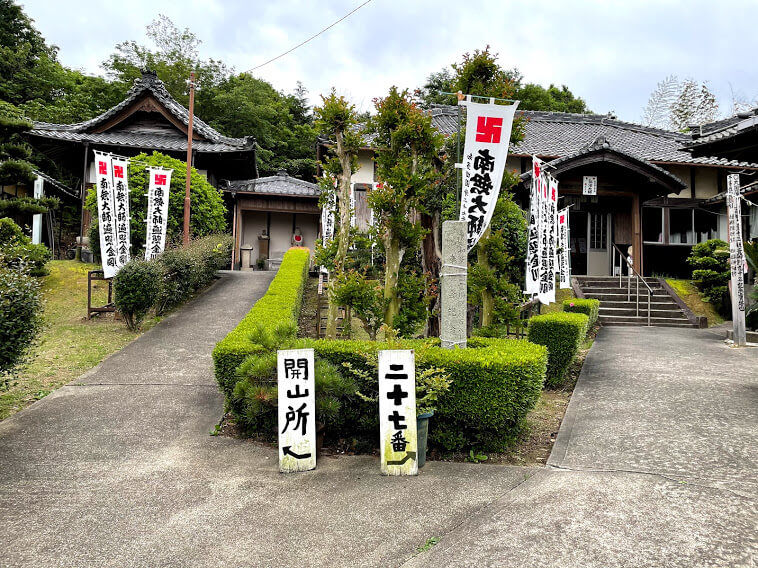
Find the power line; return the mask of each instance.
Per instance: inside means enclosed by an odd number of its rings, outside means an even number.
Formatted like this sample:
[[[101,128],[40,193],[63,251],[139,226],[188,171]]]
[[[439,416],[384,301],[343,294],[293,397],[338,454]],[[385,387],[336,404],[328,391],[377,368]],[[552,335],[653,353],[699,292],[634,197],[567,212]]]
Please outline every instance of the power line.
[[[283,57],[301,47],[335,26],[372,1],[373,0],[367,0],[351,11],[333,23],[307,39],[285,52],[257,66],[245,71],[245,73],[249,73],[269,64]]]

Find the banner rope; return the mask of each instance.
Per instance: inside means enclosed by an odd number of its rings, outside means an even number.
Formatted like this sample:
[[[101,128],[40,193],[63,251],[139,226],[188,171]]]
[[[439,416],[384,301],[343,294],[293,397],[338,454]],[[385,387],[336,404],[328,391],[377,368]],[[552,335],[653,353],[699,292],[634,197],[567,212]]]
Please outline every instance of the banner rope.
[[[441,268],[443,270],[446,268],[453,268],[465,271],[464,272],[442,273],[440,274],[440,278],[444,277],[453,276],[467,276],[468,272],[467,271],[467,266],[462,266],[450,264],[443,264]]]

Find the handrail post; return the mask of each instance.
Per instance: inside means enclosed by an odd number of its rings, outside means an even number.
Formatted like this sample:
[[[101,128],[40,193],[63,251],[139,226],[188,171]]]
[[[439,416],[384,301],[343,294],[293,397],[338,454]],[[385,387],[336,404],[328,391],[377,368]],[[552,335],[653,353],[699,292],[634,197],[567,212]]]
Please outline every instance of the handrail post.
[[[637,278],[636,281],[636,317],[639,317],[639,278]]]
[[[648,322],[647,326],[651,326],[651,297],[652,293],[650,289],[648,289]]]
[[[631,298],[631,294],[630,290],[631,286],[631,273],[628,274],[627,284],[628,294],[627,301],[630,302]]]
[[[620,252],[619,255],[619,288],[622,288],[622,276],[623,272],[622,267],[622,260]],[[614,257],[617,252],[618,252],[616,248],[614,246]]]

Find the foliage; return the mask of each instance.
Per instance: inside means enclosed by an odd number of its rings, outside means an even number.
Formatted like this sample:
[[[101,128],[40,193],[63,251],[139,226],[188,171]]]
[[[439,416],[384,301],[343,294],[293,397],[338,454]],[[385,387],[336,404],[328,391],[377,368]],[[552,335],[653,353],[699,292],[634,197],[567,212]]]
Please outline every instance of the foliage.
[[[318,355],[351,372],[363,397],[345,409],[345,435],[370,448],[376,445],[375,435],[378,425],[376,398],[378,387],[378,365],[377,352],[381,349],[415,349],[418,378],[428,369],[444,374],[450,382],[449,390],[438,397],[434,419],[430,423],[429,439],[431,444],[448,451],[457,451],[474,447],[487,451],[501,451],[516,437],[525,416],[538,400],[544,379],[547,356],[545,348],[522,341],[479,339],[472,339],[470,345],[475,348],[449,350],[439,348],[439,340],[403,340],[386,343],[363,341],[344,341],[322,340],[310,342]]]
[[[376,115],[371,118],[368,128],[374,135],[376,174],[380,183],[369,195],[369,203],[374,213],[377,233],[383,244],[386,261],[384,295],[386,301],[385,324],[395,326],[394,320],[400,311],[401,299],[398,293],[400,269],[406,250],[417,248],[425,232],[416,214],[424,211],[424,198],[429,189],[440,182],[440,173],[435,163],[441,153],[443,142],[442,136],[431,126],[431,117],[420,109],[411,99],[407,90],[400,92],[393,85],[387,97],[374,100]]]
[[[557,312],[532,317],[529,321],[527,336],[528,340],[533,343],[546,346],[548,350],[548,359],[546,384],[553,386],[561,384],[568,368],[573,361],[586,335],[590,318],[581,313],[573,313]]]
[[[715,96],[710,90],[705,82],[698,84],[692,77],[680,81],[676,75],[671,75],[658,83],[651,95],[643,112],[642,121],[646,126],[679,131],[687,131],[691,125],[700,125],[715,121],[718,117],[719,107]]]
[[[584,100],[575,96],[565,85],[558,87],[551,83],[548,89],[533,83],[523,83],[523,74],[516,68],[505,70],[497,63],[498,55],[490,51],[490,47],[486,46],[484,50],[475,50],[473,54],[467,53],[463,54],[461,61],[451,65],[452,73],[447,67],[438,72],[430,74],[424,87],[416,91],[416,95],[425,105],[438,104],[456,105],[457,101],[454,95],[443,95],[442,92],[458,92],[486,97],[511,98],[520,101],[518,109],[580,113],[590,113]]]
[[[161,315],[172,307],[182,304],[193,294],[211,283],[214,279],[217,270],[221,269],[228,265],[233,243],[231,235],[210,235],[192,241],[188,247],[167,249],[155,259],[161,270],[162,279],[155,305],[156,314]]]
[[[333,301],[340,306],[349,307],[354,315],[360,319],[364,328],[371,340],[375,340],[377,332],[384,322],[384,300],[381,287],[377,281],[367,279],[365,275],[353,270],[348,271],[337,274],[333,282],[334,289]]]
[[[24,234],[22,229],[9,218],[0,218],[0,266],[17,269],[28,270],[31,276],[43,276],[47,273],[46,264],[51,258],[50,251],[42,244],[32,244],[31,239]]]
[[[729,261],[730,255],[728,242],[717,239],[713,239],[700,243],[693,247],[690,255],[687,260],[688,264],[693,268],[692,276],[693,282],[702,293],[704,299],[712,304],[720,314],[728,317],[731,312],[731,307],[728,296],[728,282],[730,278],[730,270]]]
[[[593,299],[584,299],[574,298],[576,299],[566,300],[563,301],[563,312],[580,313],[585,314],[588,318],[588,326],[591,327],[597,322],[599,314],[599,308],[600,304],[599,300]]]
[[[309,250],[301,248],[294,248],[286,252],[282,263],[266,294],[259,300],[237,326],[222,340],[217,344],[213,352],[213,358],[216,378],[227,399],[233,394],[237,380],[236,369],[249,355],[260,352],[262,347],[252,341],[251,335],[260,322],[268,330],[275,330],[285,324],[296,327],[301,305],[309,261]]]
[[[393,326],[400,337],[413,337],[419,332],[419,328],[426,319],[428,314],[428,309],[431,298],[430,291],[432,287],[428,274],[421,274],[404,266],[400,271],[398,278],[396,292],[400,302],[400,309],[393,321]]]
[[[478,464],[488,460],[488,455],[484,454],[479,451],[472,448],[469,452],[469,455],[465,459],[466,462]]]
[[[19,197],[17,198],[0,200],[0,217],[6,216],[10,216],[18,214],[41,214],[45,213],[50,209],[57,209],[60,204],[60,199],[53,197],[34,198],[30,197]]]
[[[21,111],[9,103],[0,100],[0,185],[12,185],[17,184],[30,185],[36,177],[33,166],[28,160],[32,154],[20,135],[32,127],[32,123],[22,115]]]
[[[416,377],[416,409],[417,415],[433,413],[437,410],[439,399],[450,389],[451,381],[444,369],[431,367],[421,370]]]
[[[151,155],[141,153],[133,158],[133,162],[128,169],[130,208],[132,217],[131,230],[132,246],[133,250],[140,250],[145,243],[147,200],[147,193],[149,181],[147,166],[160,166],[174,170],[171,179],[167,226],[167,242],[177,242],[181,240],[183,225],[186,172],[186,163],[154,151]],[[191,204],[190,231],[192,237],[198,237],[225,232],[226,224],[225,217],[226,211],[221,192],[210,185],[202,175],[192,168],[190,192]],[[96,218],[97,212],[96,194],[93,188],[87,195],[86,205]]]
[[[9,385],[10,377],[26,360],[42,328],[42,320],[41,313],[43,308],[39,281],[31,276],[24,266],[10,268],[0,262],[0,346],[0,390],[5,390]]]
[[[114,304],[117,309],[124,318],[129,330],[138,330],[144,317],[157,300],[160,289],[162,273],[157,263],[136,259],[132,259],[122,267],[113,279]]]

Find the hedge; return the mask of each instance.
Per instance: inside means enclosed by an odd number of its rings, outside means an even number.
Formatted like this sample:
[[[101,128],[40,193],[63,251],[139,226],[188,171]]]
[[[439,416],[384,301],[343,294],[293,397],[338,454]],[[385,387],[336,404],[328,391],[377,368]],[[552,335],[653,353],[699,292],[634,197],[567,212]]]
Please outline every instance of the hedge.
[[[285,254],[281,265],[267,292],[253,307],[237,326],[222,340],[217,344],[213,352],[213,358],[216,378],[218,383],[228,400],[232,397],[237,380],[236,369],[248,356],[261,350],[251,339],[251,335],[259,323],[272,331],[283,324],[296,326],[299,315],[309,262],[309,250],[304,248],[292,248]]]
[[[375,396],[377,388],[377,351],[384,349],[415,349],[417,369],[442,368],[452,381],[451,389],[439,399],[437,411],[430,424],[429,443],[446,451],[457,451],[473,448],[486,452],[503,451],[511,444],[520,430],[527,413],[534,407],[540,395],[545,377],[547,358],[546,348],[525,341],[482,338],[471,339],[468,349],[441,349],[438,340],[407,340],[388,344],[383,342],[318,340],[311,343],[316,353],[341,368],[348,363],[365,377],[356,377],[360,391],[370,397]],[[356,439],[358,443],[375,444],[378,430],[378,404],[374,401],[361,401],[351,409],[345,409],[345,437]]]
[[[588,329],[589,319],[585,314],[559,312],[535,316],[529,319],[527,338],[530,342],[546,346],[548,350],[548,356],[546,384],[553,386],[561,383],[569,366],[575,357]]]
[[[596,299],[574,299],[570,300],[564,300],[563,305],[563,312],[580,313],[587,315],[589,319],[588,326],[590,327],[594,325],[598,320],[600,301]]]

